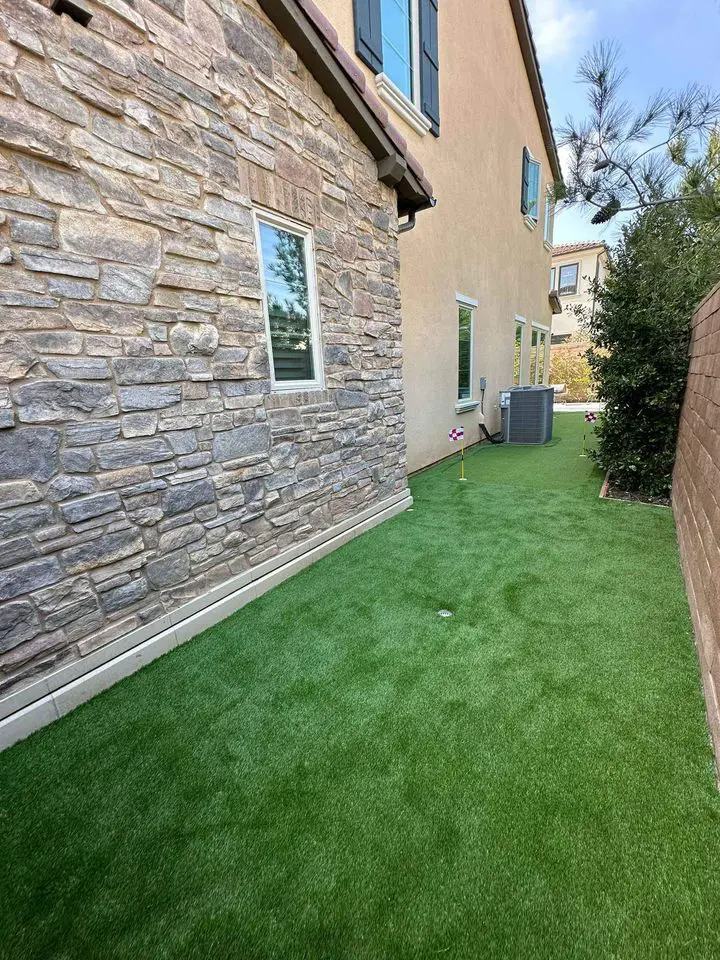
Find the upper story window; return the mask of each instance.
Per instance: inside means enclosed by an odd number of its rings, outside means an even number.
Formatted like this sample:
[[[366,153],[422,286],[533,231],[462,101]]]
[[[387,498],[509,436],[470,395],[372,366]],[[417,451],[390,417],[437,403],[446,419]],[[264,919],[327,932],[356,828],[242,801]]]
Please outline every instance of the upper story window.
[[[553,240],[555,205],[554,199],[550,189],[547,190],[544,215],[544,242],[547,247],[551,247]]]
[[[381,0],[381,15],[383,71],[386,75],[409,100],[413,100],[413,21],[411,0]]]
[[[271,365],[273,388],[277,390],[295,390],[322,388],[322,366],[312,236],[310,228],[270,213],[256,212],[257,239],[260,263],[269,357]]]
[[[539,218],[540,174],[540,163],[533,158],[526,146],[523,151],[522,176],[521,210],[529,224],[534,227],[537,223]]]
[[[438,0],[353,0],[356,48],[357,56],[375,72],[378,95],[421,136],[430,131],[439,136],[439,77]]]
[[[576,295],[578,291],[579,267],[579,263],[573,263],[569,264],[565,264],[559,267],[559,296],[569,296]]]

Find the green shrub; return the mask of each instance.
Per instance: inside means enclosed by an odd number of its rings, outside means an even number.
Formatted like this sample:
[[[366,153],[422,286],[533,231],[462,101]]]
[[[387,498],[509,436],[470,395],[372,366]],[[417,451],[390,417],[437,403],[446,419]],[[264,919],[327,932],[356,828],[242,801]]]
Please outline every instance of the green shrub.
[[[621,241],[611,253],[605,283],[595,289],[597,305],[595,316],[588,322],[592,343],[589,358],[599,399],[607,405],[596,427],[598,447],[595,457],[602,469],[609,469],[616,484],[626,489],[653,495],[667,495],[670,490],[680,412],[688,373],[688,350],[693,309],[720,276],[720,260],[716,246],[702,240],[681,204],[668,204],[645,210],[623,229]]]
[[[552,350],[551,355],[550,384],[566,384],[566,392],[558,399],[569,402],[580,402],[589,400],[594,397],[594,388],[592,371],[587,356],[587,351],[571,347],[566,348],[562,347]]]

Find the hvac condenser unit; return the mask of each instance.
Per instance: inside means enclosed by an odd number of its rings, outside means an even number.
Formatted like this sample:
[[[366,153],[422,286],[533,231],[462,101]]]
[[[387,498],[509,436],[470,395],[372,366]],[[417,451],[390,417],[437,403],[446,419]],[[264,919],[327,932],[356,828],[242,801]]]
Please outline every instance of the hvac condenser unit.
[[[542,386],[517,386],[501,393],[500,400],[503,439],[505,443],[516,444],[543,444],[552,439],[553,411],[554,391],[552,387]]]

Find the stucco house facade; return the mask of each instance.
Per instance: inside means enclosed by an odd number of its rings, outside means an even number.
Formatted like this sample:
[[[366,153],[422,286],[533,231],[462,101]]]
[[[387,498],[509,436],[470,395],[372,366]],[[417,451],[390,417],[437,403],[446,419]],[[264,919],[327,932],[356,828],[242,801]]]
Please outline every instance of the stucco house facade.
[[[410,471],[448,455],[447,428],[462,424],[468,443],[480,439],[479,418],[493,431],[499,427],[498,392],[515,383],[547,382],[552,313],[547,286],[552,244],[552,205],[546,202],[548,185],[562,178],[524,0],[487,0],[481,2],[422,0],[316,0],[348,50],[355,50],[355,61],[433,183],[437,206],[430,217],[418,217],[415,227],[400,236],[407,445]]]
[[[594,301],[591,288],[594,280],[603,281],[607,267],[607,248],[604,243],[588,242],[554,245],[549,285],[551,290],[557,294],[562,310],[553,321],[552,344],[566,344],[573,341],[582,328],[576,311],[577,306],[584,308],[591,315]]]
[[[432,188],[327,24],[294,0],[208,4],[200,0],[88,1],[52,9],[36,0],[19,0],[0,11],[0,493],[0,744],[7,745],[226,615],[335,546],[412,503],[407,487],[397,220],[432,206]]]

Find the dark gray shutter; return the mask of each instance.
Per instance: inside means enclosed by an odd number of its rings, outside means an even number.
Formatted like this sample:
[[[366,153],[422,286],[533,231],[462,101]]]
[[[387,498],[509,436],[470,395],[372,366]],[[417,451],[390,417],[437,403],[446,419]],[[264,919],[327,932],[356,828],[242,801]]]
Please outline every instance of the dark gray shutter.
[[[438,31],[438,0],[420,0],[420,85],[422,112],[431,122],[431,131],[435,136],[439,136],[440,120],[439,89],[439,54]]]
[[[376,73],[382,72],[383,67],[381,25],[381,0],[353,0],[356,52],[360,59],[365,63]]]
[[[530,156],[528,149],[524,146],[523,150],[522,171],[521,200],[521,211],[523,215],[527,215],[529,210],[528,200],[529,194],[529,178]]]

